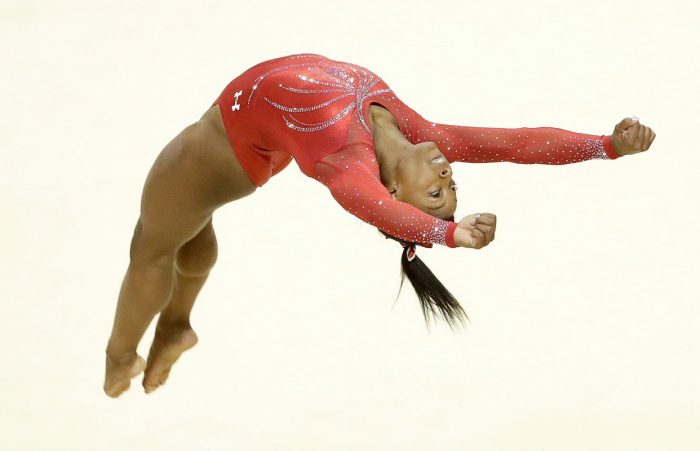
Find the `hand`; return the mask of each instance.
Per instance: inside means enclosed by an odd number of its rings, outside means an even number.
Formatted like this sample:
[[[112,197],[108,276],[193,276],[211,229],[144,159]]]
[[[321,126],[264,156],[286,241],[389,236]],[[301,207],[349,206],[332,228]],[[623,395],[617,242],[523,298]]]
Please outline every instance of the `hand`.
[[[496,215],[489,213],[478,213],[464,217],[458,224],[454,234],[455,244],[462,247],[479,249],[485,246],[495,239],[496,220]]]
[[[639,123],[638,118],[625,118],[615,126],[612,136],[612,143],[615,150],[618,155],[628,155],[646,151],[650,146],[656,135],[650,128]]]

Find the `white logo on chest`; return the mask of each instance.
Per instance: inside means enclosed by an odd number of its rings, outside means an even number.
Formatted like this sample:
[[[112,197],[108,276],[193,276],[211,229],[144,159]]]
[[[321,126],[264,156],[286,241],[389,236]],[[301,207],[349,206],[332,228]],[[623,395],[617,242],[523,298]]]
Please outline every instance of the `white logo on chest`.
[[[238,100],[239,96],[241,96],[243,92],[242,90],[238,91],[234,94],[234,103],[231,108],[232,110],[233,111],[240,110],[240,103],[239,105]]]

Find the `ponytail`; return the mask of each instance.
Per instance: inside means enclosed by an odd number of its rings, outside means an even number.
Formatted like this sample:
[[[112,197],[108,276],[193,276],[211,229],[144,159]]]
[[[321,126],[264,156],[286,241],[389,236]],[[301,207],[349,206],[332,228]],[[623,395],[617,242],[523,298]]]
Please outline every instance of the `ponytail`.
[[[399,294],[405,279],[408,278],[418,297],[426,324],[429,328],[430,317],[435,318],[441,317],[454,331],[454,326],[463,325],[469,318],[457,300],[415,253],[415,243],[407,243],[380,230],[384,236],[400,242],[404,247],[401,257],[401,283],[399,289]]]

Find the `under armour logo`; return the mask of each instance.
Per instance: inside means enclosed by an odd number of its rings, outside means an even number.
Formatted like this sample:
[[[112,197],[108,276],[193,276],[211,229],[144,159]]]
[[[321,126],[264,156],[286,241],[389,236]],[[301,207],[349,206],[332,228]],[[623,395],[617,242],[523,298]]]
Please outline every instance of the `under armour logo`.
[[[234,95],[234,103],[231,108],[232,108],[232,111],[240,110],[240,104],[238,104],[238,98],[241,94],[242,96],[243,91],[241,90],[242,91],[237,91]]]

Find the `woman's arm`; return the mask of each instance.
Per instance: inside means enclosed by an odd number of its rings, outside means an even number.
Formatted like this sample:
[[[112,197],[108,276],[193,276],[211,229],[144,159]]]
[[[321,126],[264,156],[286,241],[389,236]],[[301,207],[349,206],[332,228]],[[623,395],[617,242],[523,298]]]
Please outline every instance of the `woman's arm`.
[[[476,163],[499,162],[511,162],[525,164],[569,164],[594,159],[615,159],[620,157],[613,147],[611,136],[583,134],[552,127],[524,128],[495,128],[442,124],[429,121],[396,98],[395,109],[407,119],[408,139],[414,143],[429,141],[435,142],[450,163],[455,161]]]
[[[322,175],[319,180],[327,186],[335,200],[347,211],[362,220],[401,240],[420,243],[429,247],[434,243],[445,245],[449,247],[457,247],[454,235],[457,223],[432,216],[409,204],[393,199],[388,191],[368,168],[361,163],[352,164],[350,160],[345,160],[347,166],[340,170],[331,165],[321,169]]]

